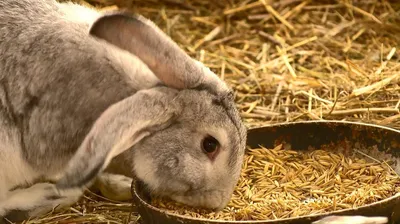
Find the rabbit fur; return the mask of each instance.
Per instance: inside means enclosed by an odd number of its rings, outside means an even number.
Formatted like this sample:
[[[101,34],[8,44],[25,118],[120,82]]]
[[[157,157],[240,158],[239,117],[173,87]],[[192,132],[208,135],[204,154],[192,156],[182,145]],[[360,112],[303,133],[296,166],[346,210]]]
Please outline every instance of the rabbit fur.
[[[81,196],[85,186],[96,185],[106,197],[118,200],[130,199],[130,184],[134,176],[144,181],[150,190],[189,205],[220,209],[228,203],[239,176],[246,139],[246,130],[234,105],[230,89],[213,73],[201,63],[191,58],[151,22],[142,17],[118,12],[104,13],[72,3],[59,3],[53,0],[1,0],[0,5],[0,210],[0,222],[18,221],[43,214],[57,207],[62,208],[75,203]],[[213,136],[221,144],[218,154],[211,157],[200,149],[205,136]],[[372,219],[359,219],[349,216],[353,224],[367,224]],[[326,224],[334,223],[336,216],[319,222]]]
[[[61,208],[71,205],[79,199],[85,187],[100,181],[100,189],[111,197],[119,199],[128,199],[131,178],[135,176],[147,184],[150,190],[190,205],[219,209],[227,204],[239,176],[246,139],[246,130],[235,107],[232,94],[224,82],[201,63],[191,58],[151,22],[140,16],[119,12],[103,13],[71,3],[61,3],[51,0],[2,0],[0,4],[0,139],[0,216],[5,220],[18,221],[43,214],[57,207]],[[212,156],[202,150],[202,141],[209,135],[218,140],[219,150]]]

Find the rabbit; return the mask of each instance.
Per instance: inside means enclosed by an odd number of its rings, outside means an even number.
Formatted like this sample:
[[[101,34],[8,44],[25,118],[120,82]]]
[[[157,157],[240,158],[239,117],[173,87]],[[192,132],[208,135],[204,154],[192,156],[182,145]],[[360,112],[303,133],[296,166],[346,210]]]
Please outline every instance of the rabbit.
[[[190,205],[218,210],[227,205],[239,177],[246,140],[246,129],[235,106],[233,92],[219,77],[203,64],[188,55],[153,23],[144,17],[120,11],[101,13],[93,9],[71,3],[60,3],[53,0],[1,0],[0,5],[0,208],[0,222],[12,221],[16,222],[42,215],[52,210],[67,207],[78,201],[86,188],[100,183],[100,190],[112,198],[127,199],[127,187],[133,178],[137,178],[146,184],[150,191]],[[116,186],[120,191],[109,191]]]

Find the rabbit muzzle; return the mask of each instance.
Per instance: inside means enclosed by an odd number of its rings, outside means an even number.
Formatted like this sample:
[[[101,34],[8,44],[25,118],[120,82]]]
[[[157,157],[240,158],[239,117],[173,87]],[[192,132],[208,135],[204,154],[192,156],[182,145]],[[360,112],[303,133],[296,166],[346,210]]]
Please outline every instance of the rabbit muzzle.
[[[215,190],[195,191],[187,192],[187,194],[183,195],[172,195],[171,198],[172,199],[176,201],[193,207],[197,207],[214,210],[215,211],[219,211],[226,207],[231,197],[232,193],[231,191],[227,191],[218,189],[213,189]]]

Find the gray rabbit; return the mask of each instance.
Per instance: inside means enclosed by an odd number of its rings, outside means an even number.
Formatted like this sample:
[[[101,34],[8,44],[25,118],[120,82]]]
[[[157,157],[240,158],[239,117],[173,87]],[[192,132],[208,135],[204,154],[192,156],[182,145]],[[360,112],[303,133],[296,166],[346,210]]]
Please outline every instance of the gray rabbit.
[[[18,221],[43,214],[55,208],[62,208],[73,204],[80,198],[86,186],[97,186],[106,197],[118,200],[129,200],[131,178],[136,177],[145,182],[152,191],[189,205],[198,206],[219,210],[227,204],[239,177],[246,141],[246,130],[235,106],[231,91],[224,82],[201,63],[191,58],[150,21],[140,16],[119,12],[103,13],[71,3],[59,3],[53,0],[0,0],[0,216],[3,220]]]
[[[246,139],[246,130],[235,107],[232,93],[225,83],[201,63],[191,58],[151,22],[140,16],[118,12],[102,13],[71,3],[59,3],[53,0],[1,0],[0,5],[0,194],[0,217],[13,221],[18,221],[43,214],[57,207],[61,208],[71,205],[79,199],[85,187],[95,183],[105,195],[119,200],[128,199],[131,178],[135,176],[145,182],[152,191],[190,205],[221,209],[228,203],[239,176]]]

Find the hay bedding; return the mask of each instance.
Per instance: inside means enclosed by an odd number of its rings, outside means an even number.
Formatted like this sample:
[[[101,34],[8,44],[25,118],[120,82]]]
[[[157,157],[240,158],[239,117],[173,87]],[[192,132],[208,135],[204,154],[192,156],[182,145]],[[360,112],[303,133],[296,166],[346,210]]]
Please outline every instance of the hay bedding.
[[[364,155],[345,155],[329,149],[311,150],[304,152],[283,149],[282,144],[272,149],[258,148],[250,149],[245,156],[243,167],[239,182],[227,207],[221,212],[212,212],[205,210],[189,208],[178,203],[160,198],[153,199],[152,204],[157,207],[176,214],[184,215],[188,217],[204,218],[222,220],[266,220],[288,218],[358,207],[390,197],[400,191],[400,177],[385,163],[366,161]]]
[[[248,127],[258,126],[269,123],[325,119],[339,119],[360,121],[390,126],[396,128],[400,128],[400,117],[399,110],[400,102],[399,89],[400,65],[398,53],[400,26],[400,1],[360,0],[283,0],[279,1],[261,0],[222,0],[218,1],[200,0],[183,1],[171,0],[72,0],[82,4],[91,5],[99,8],[120,6],[129,7],[154,21],[184,49],[192,56],[202,61],[224,79],[235,90],[237,104]],[[89,193],[72,208],[24,223],[125,223],[129,221],[130,204],[111,202]],[[131,222],[136,222],[137,217],[131,217]]]

